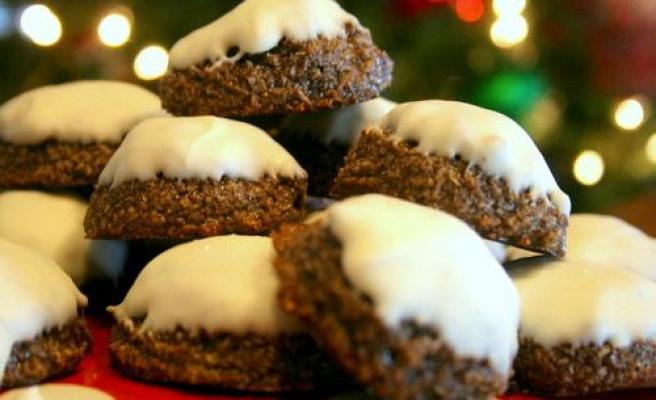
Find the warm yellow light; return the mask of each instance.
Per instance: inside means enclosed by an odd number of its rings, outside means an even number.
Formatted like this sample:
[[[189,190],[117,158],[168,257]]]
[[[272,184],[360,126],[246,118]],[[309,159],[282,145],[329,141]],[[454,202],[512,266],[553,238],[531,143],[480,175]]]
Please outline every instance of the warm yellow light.
[[[605,167],[603,159],[599,153],[591,150],[585,150],[575,159],[573,171],[576,180],[582,184],[588,186],[592,186],[598,183],[603,178]]]
[[[112,13],[105,16],[98,25],[98,37],[103,44],[110,47],[119,47],[125,44],[129,40],[131,33],[131,24],[129,19],[125,15],[118,13]]]
[[[166,49],[160,46],[153,45],[145,48],[140,51],[134,61],[134,71],[139,78],[143,80],[153,80],[163,76],[166,72],[168,67],[169,57]]]
[[[644,121],[645,115],[644,108],[640,101],[634,98],[629,98],[620,102],[615,109],[614,114],[614,120],[618,127],[625,130],[634,130],[641,126]]]
[[[656,133],[653,133],[647,142],[645,150],[646,151],[646,155],[649,161],[656,164]]]
[[[46,6],[42,4],[33,4],[24,9],[20,17],[20,28],[24,35],[26,36],[36,44],[40,46],[51,46],[57,43],[60,39],[62,35],[62,26],[58,17]]]
[[[505,16],[514,15],[518,15],[522,13],[526,6],[526,0],[493,0],[493,9],[496,15],[501,17]]]
[[[496,46],[504,48],[510,48],[524,41],[528,35],[529,27],[525,18],[521,14],[514,15],[502,16],[492,24],[490,31],[490,37],[492,41]]]

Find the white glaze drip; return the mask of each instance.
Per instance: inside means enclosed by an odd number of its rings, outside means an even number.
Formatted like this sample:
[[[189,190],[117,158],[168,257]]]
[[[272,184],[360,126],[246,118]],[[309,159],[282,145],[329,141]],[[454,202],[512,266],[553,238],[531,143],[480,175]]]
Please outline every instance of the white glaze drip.
[[[173,69],[184,69],[206,61],[217,62],[234,62],[246,54],[256,54],[271,50],[284,38],[300,42],[316,39],[320,36],[328,38],[340,37],[346,35],[345,24],[351,24],[361,28],[357,18],[346,12],[333,0],[245,0],[231,11],[210,24],[200,28],[181,39],[174,45],[170,53],[170,64]],[[238,48],[237,54],[229,54],[230,48]]]
[[[656,284],[646,278],[634,273],[617,267],[591,263],[580,260],[557,260],[546,257],[535,257],[514,262],[510,264],[513,280],[519,292],[522,312],[520,333],[522,338],[530,338],[543,346],[550,347],[566,343],[574,345],[596,344],[600,345],[607,341],[619,347],[628,346],[636,340],[656,340]]]
[[[392,139],[399,141],[414,140],[418,142],[417,150],[422,153],[448,157],[459,155],[465,160],[480,167],[491,176],[505,179],[512,191],[518,193],[528,189],[532,195],[547,198],[564,214],[569,215],[571,208],[570,199],[558,186],[544,158],[528,134],[515,122],[505,115],[469,104],[453,101],[431,100],[400,104],[375,124],[379,129],[392,131]]]
[[[328,208],[327,224],[343,245],[342,261],[347,278],[358,289],[371,297],[377,314],[388,326],[397,327],[407,319],[433,327],[458,356],[489,360],[492,367],[501,373],[508,374],[517,348],[517,334],[519,314],[518,296],[509,278],[479,236],[463,222],[443,212],[401,200],[379,195],[366,195],[345,200]]]
[[[141,330],[170,331],[179,326],[193,332],[203,329],[208,332],[230,332],[238,334],[254,333],[264,335],[275,335],[282,332],[298,332],[301,328],[297,321],[280,310],[277,303],[277,292],[279,283],[272,264],[275,252],[270,238],[251,236],[236,236],[232,235],[199,240],[175,247],[161,254],[145,267],[121,304],[110,309],[117,319],[129,323],[130,319],[145,317]]]
[[[115,186],[132,179],[143,180],[155,179],[161,172],[165,177],[182,179],[189,178],[203,179],[210,178],[219,180],[223,177],[251,180],[257,180],[265,175],[289,177],[303,177],[307,174],[286,151],[263,131],[249,124],[222,118],[205,116],[177,118],[173,117],[154,118],[144,121],[132,130],[112,157],[100,176],[99,184]]]
[[[25,247],[0,239],[0,383],[3,376],[10,351],[14,344],[21,341],[32,340],[40,334],[49,329],[63,326],[78,316],[78,307],[86,306],[87,300],[77,289],[74,283],[59,267],[55,262],[37,252]]]
[[[35,191],[9,191],[0,194],[0,237],[42,252],[51,258],[79,285],[91,279],[101,278],[118,279],[127,258],[127,246],[125,242],[104,240],[93,241],[85,238],[83,223],[87,207],[86,203],[76,198],[67,196]]]
[[[93,142],[118,143],[128,131],[139,122],[149,117],[164,114],[157,96],[138,86],[126,83],[113,81],[79,81],[58,85],[46,86],[23,93],[0,106],[0,139],[17,144],[37,144],[50,139],[55,139],[61,142],[89,143]]]

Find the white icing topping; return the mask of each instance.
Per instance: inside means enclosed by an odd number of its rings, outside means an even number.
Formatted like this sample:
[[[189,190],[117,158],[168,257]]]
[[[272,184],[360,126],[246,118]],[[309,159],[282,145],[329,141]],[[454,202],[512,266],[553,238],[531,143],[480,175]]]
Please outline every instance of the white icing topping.
[[[8,191],[0,194],[0,237],[29,247],[42,252],[53,259],[77,284],[82,284],[90,279],[107,277],[115,281],[122,271],[127,257],[127,245],[122,241],[93,241],[85,238],[83,223],[87,207],[86,203],[76,198],[33,191]]]
[[[87,299],[79,292],[71,279],[50,259],[28,248],[0,239],[0,383],[12,346],[17,342],[31,340],[48,329],[62,326],[76,318],[79,306],[86,306]]]
[[[298,42],[316,39],[320,36],[328,38],[340,37],[346,34],[345,25],[349,23],[360,28],[359,20],[346,12],[333,0],[245,0],[231,11],[210,24],[195,31],[178,41],[173,47],[170,53],[170,64],[173,68],[182,69],[201,63],[207,60],[218,62],[234,62],[246,54],[255,54],[272,50],[284,37]],[[229,50],[236,46],[239,51],[235,54],[229,54]]]
[[[502,263],[506,261],[507,256],[506,251],[506,247],[504,244],[497,242],[486,240],[484,241],[489,250],[498,262]]]
[[[486,359],[501,373],[508,373],[517,348],[517,333],[519,317],[518,297],[510,279],[477,234],[461,221],[443,212],[401,200],[379,195],[365,195],[340,202],[328,208],[328,225],[343,245],[342,260],[346,276],[354,286],[372,298],[376,312],[387,325],[397,327],[407,319],[435,328],[443,339],[458,356]]]
[[[94,388],[71,384],[46,384],[25,388],[12,390],[0,396],[0,400],[113,400],[115,398],[104,392]]]
[[[511,264],[513,280],[520,294],[521,308],[521,322],[520,335],[548,347],[566,343],[580,345],[592,343],[600,345],[607,341],[617,346],[627,346],[636,340],[656,340],[656,283],[630,271],[610,266],[595,264],[580,260],[556,260],[544,257],[535,257],[518,261]]]
[[[58,85],[46,86],[26,92],[10,100],[0,107],[0,139],[17,144],[36,144],[52,138],[64,142],[79,142],[83,143],[98,142],[117,143],[137,123],[151,116],[163,114],[158,97],[145,89],[128,83],[109,81],[80,81]]]
[[[400,104],[375,124],[382,130],[390,130],[395,141],[414,140],[418,142],[417,150],[425,154],[435,154],[439,156],[452,157],[459,155],[470,163],[480,166],[487,174],[504,179],[516,194],[529,188],[532,195],[551,198],[551,202],[564,214],[569,214],[571,207],[570,199],[558,186],[544,158],[526,131],[510,118],[502,114],[466,103],[451,101],[431,100]]]
[[[306,173],[288,152],[262,130],[246,123],[215,117],[205,116],[179,118],[171,117],[153,118],[145,121],[138,125],[130,132],[104,169],[99,179],[101,185],[116,185],[133,179],[142,180],[155,179],[159,172],[170,178],[193,178],[202,179],[211,178],[219,180],[223,177],[257,180],[265,175],[291,177],[305,177]]]
[[[282,312],[277,305],[277,294],[279,283],[272,264],[275,253],[271,239],[266,237],[246,236],[222,236],[195,241],[172,248],[151,261],[143,270],[121,304],[110,309],[118,320],[130,323],[128,319],[145,317],[141,330],[171,331],[180,326],[192,332],[202,329],[210,332],[254,333],[265,335],[273,335],[283,332],[297,332],[300,328],[299,323]]]
[[[309,134],[315,136],[326,143],[337,143],[345,145],[349,145],[357,140],[363,128],[373,122],[381,118],[395,107],[397,103],[383,98],[379,98],[344,108],[311,114],[294,114],[287,117],[283,123],[283,130],[303,134]]]
[[[595,214],[573,214],[570,218],[567,234],[567,258],[585,260],[595,263],[606,264],[627,269],[640,274],[656,282],[656,240],[635,227],[618,218],[612,216]],[[522,249],[509,248],[509,258],[514,260],[535,255],[536,254]]]

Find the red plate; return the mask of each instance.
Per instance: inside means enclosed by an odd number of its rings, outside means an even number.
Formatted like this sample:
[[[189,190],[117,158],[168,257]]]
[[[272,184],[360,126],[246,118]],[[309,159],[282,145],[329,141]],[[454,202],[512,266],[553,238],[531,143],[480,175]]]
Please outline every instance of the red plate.
[[[57,381],[59,383],[70,383],[94,387],[109,393],[118,400],[246,400],[250,399],[259,400],[280,400],[284,397],[247,395],[239,395],[216,392],[192,392],[187,389],[168,386],[155,385],[126,379],[111,368],[107,351],[109,335],[109,322],[91,317],[88,322],[94,339],[92,352],[81,364],[75,373]],[[643,392],[621,393],[604,396],[588,397],[585,399],[596,400],[656,400],[656,391],[641,391]],[[536,397],[521,395],[508,395],[500,398],[504,400],[542,400]],[[317,400],[322,397],[316,394],[308,394],[295,397],[297,399],[308,399]],[[357,400],[359,396],[349,396],[349,400]]]

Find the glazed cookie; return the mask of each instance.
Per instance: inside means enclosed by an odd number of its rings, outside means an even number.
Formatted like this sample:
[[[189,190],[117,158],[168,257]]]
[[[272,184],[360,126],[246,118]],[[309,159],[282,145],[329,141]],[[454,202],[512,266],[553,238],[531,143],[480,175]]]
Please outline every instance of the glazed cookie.
[[[656,282],[656,240],[635,227],[620,219],[609,215],[591,214],[573,214],[570,218],[567,235],[568,258],[585,260],[595,263],[611,265],[631,270]],[[522,249],[508,248],[509,259],[514,260],[534,256],[535,254]]]
[[[160,239],[185,240],[229,233],[266,234],[283,222],[298,220],[303,217],[307,186],[306,173],[289,154],[263,131],[245,123],[214,117],[193,117],[181,118],[165,117],[146,120],[130,132],[101,175],[95,191],[92,196],[85,221],[85,229],[88,237],[110,239]]]
[[[85,386],[70,384],[46,384],[42,385],[38,385],[27,388],[17,389],[12,390],[0,396],[0,400],[26,400],[30,399],[37,400],[115,400],[113,397],[106,393],[97,389]]]
[[[34,384],[44,380],[73,370],[85,355],[90,345],[90,336],[84,320],[79,310],[87,304],[86,298],[79,292],[71,279],[50,259],[28,248],[0,239],[0,389]]]
[[[61,188],[93,185],[112,154],[128,130],[147,117],[163,113],[157,96],[135,85],[110,81],[81,81],[39,88],[25,93],[0,106],[0,188]]]
[[[558,186],[545,160],[527,133],[516,123],[504,115],[465,103],[435,100],[405,103],[396,107],[383,118],[364,129],[356,145],[352,147],[331,191],[332,195],[339,198],[373,192],[394,196],[446,211],[464,220],[485,238],[544,253],[560,256],[565,254],[566,229],[570,210],[570,199]]]
[[[214,22],[193,32],[175,44],[171,51],[171,68],[160,84],[160,92],[164,107],[174,115],[212,115],[240,118],[310,112],[346,106],[375,98],[391,81],[393,64],[390,58],[373,44],[369,31],[362,27],[356,18],[346,12],[333,0],[247,0]]]
[[[74,197],[34,191],[7,191],[0,194],[0,238],[12,241],[40,251],[54,260],[73,280],[78,286],[95,279],[107,279],[116,281],[123,270],[127,257],[127,245],[120,241],[93,241],[85,238],[83,223],[87,207],[85,202]]]
[[[282,145],[296,158],[302,167],[308,171],[309,181],[308,191],[311,196],[326,197],[339,169],[343,166],[345,157],[350,147],[357,139],[363,128],[370,123],[382,117],[397,104],[382,97],[362,103],[335,110],[309,114],[293,114],[283,120],[280,131],[273,137]]]
[[[656,284],[638,274],[619,268],[575,260],[560,261],[544,257],[536,257],[511,263],[509,267],[520,296],[521,308],[520,347],[514,366],[516,379],[521,386],[532,391],[550,395],[565,396],[582,395],[624,389],[656,386]]]
[[[478,235],[464,223],[443,212],[401,200],[379,195],[367,195],[346,200],[329,207],[324,217],[311,224],[287,225],[274,234],[274,244],[278,253],[275,265],[281,280],[279,300],[284,309],[307,323],[319,344],[358,381],[384,399],[442,399],[483,398],[503,392],[506,387],[517,345],[519,311],[518,296],[510,280]]]
[[[337,382],[343,378],[319,351],[300,323],[280,310],[275,302],[279,284],[272,265],[274,250],[270,238],[251,236],[223,236],[196,241],[173,248],[160,255],[143,270],[122,304],[110,309],[117,321],[113,330],[110,348],[112,361],[119,370],[130,376],[146,380],[267,392],[308,389]]]

